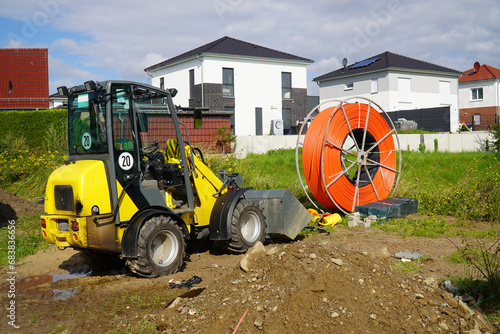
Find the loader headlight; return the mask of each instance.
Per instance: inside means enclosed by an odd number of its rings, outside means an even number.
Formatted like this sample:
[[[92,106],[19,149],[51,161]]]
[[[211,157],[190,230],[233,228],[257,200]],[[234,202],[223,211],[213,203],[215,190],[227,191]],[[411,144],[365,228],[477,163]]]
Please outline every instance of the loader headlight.
[[[96,215],[98,215],[100,212],[99,207],[95,205],[92,207],[92,213]]]
[[[96,91],[97,86],[95,82],[91,80],[90,81],[86,81],[84,84],[86,90],[89,91]]]
[[[72,231],[76,232],[79,231],[79,225],[77,221],[72,221],[71,223],[71,227]]]
[[[45,229],[46,227],[46,223],[45,219],[41,219],[41,227]]]

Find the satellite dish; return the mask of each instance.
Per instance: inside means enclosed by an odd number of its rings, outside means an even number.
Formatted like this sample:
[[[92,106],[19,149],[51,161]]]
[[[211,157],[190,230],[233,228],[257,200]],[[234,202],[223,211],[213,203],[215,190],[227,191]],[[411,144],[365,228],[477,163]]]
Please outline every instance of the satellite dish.
[[[475,62],[474,65],[474,71],[477,72],[480,70],[480,64],[479,62]]]
[[[345,68],[346,67],[348,62],[347,58],[343,58],[342,63],[343,67]]]

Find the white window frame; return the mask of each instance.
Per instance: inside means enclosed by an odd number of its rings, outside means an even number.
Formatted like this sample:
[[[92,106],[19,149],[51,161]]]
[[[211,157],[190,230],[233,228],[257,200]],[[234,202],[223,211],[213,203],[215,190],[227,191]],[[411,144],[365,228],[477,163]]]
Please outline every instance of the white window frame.
[[[234,97],[234,68],[227,68],[225,66],[222,70],[223,93],[223,97],[227,97],[231,98]],[[230,74],[230,78],[225,76],[224,74],[225,72],[229,74]],[[225,81],[225,79],[230,79],[229,81]]]
[[[290,72],[281,72],[282,84],[282,99],[292,99],[292,73]],[[285,77],[288,76],[288,78]]]
[[[474,114],[473,116],[474,124],[472,125],[481,125],[481,114]]]
[[[471,88],[470,93],[471,91],[470,97],[471,101],[482,101],[484,97],[484,92],[483,87],[479,87],[475,88]],[[474,91],[476,91],[476,98],[474,98]],[[481,98],[479,98],[479,92],[481,92]]]
[[[345,83],[344,88],[345,91],[349,90],[353,90],[354,87],[354,83],[352,82],[348,82],[350,83]]]

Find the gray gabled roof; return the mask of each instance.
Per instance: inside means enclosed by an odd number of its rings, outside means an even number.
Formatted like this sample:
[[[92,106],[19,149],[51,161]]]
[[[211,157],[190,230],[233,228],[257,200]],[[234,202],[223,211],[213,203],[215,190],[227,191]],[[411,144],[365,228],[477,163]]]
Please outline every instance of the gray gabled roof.
[[[312,80],[318,82],[371,72],[379,71],[389,69],[416,70],[430,72],[439,72],[458,76],[462,74],[462,72],[427,62],[404,56],[387,51],[385,52],[368,58],[359,62],[350,65],[345,68],[341,68],[315,78]]]
[[[315,61],[309,59],[297,56],[240,40],[239,40],[226,36],[219,39],[189,51],[156,64],[148,67],[143,70],[149,71],[164,67],[178,62],[187,59],[204,54],[215,54],[239,56],[249,57],[277,59],[303,62],[312,63]]]

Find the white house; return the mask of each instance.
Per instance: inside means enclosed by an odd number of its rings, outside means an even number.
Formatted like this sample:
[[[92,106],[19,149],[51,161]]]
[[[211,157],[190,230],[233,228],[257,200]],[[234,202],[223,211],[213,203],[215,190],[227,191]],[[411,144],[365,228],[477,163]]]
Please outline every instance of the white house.
[[[460,120],[471,127],[475,130],[483,130],[487,129],[493,124],[498,123],[500,112],[500,69],[485,64],[481,65],[476,62],[473,69],[467,70],[459,81],[459,96]]]
[[[426,127],[432,128],[432,131],[457,131],[459,119],[458,112],[458,80],[461,72],[451,69],[386,51],[377,55],[347,66],[347,61],[345,61],[346,66],[313,79],[319,84],[320,102],[330,99],[343,99],[355,96],[359,96],[371,99],[378,104],[390,115],[400,115],[408,118],[409,112],[404,113],[399,111],[411,111],[419,121],[419,128]],[[425,119],[421,115],[432,116],[433,120]],[[398,114],[389,114],[393,111],[398,111]],[[430,125],[421,126],[425,123]]]
[[[57,93],[56,93],[49,95],[49,107],[50,109],[55,108],[67,107],[67,98],[66,96],[62,96]]]
[[[307,114],[307,78],[306,67],[312,60],[239,40],[227,36],[146,68],[145,71],[150,75],[152,85],[165,88],[176,88],[178,93],[173,102],[183,107],[202,108],[217,112],[227,112],[234,113],[232,125],[235,135],[250,135],[287,134],[292,132],[293,126]]]

